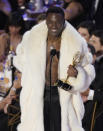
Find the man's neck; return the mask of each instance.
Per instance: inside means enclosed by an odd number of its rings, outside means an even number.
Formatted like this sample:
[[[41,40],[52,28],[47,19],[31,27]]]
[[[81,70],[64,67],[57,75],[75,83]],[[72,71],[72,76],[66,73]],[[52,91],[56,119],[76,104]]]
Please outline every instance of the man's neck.
[[[56,41],[60,39],[61,39],[61,35],[55,36],[53,36],[49,34],[48,33],[47,40],[54,41]]]

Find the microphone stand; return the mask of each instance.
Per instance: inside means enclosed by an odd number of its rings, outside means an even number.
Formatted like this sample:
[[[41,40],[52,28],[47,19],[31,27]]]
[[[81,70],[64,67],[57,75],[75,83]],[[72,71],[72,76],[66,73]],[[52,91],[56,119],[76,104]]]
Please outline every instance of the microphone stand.
[[[51,117],[51,108],[52,96],[52,92],[51,90],[52,86],[51,88],[52,76],[51,77],[52,69],[52,64],[53,58],[56,54],[56,52],[57,54],[56,49],[52,49],[50,53],[50,57],[51,55],[50,60],[50,71],[49,69],[50,75],[50,119]],[[50,131],[51,131],[51,118],[50,120]]]

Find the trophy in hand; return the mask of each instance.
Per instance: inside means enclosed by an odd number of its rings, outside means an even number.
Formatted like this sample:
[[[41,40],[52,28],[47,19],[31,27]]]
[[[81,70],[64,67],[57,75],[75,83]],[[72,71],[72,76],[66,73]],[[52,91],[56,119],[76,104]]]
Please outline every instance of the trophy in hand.
[[[66,80],[58,80],[57,82],[57,86],[60,87],[60,88],[65,90],[68,91],[72,89],[72,87],[69,82],[68,80],[69,76],[68,74]],[[74,55],[72,63],[73,68],[74,67],[75,67],[80,64],[83,58],[83,54],[82,56],[79,51]]]

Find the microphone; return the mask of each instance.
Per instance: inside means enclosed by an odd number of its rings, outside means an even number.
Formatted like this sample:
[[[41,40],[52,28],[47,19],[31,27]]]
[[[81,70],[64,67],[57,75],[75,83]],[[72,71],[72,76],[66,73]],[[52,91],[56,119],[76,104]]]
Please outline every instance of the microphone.
[[[57,53],[56,49],[53,48],[53,46],[51,46],[50,49],[51,50],[50,53],[51,56],[55,56]]]

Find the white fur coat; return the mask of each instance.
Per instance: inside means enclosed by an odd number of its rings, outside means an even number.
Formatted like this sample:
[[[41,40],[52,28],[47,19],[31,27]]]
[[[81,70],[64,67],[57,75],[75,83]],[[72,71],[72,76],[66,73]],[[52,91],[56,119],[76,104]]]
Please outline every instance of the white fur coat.
[[[44,90],[45,78],[46,56],[46,50],[47,42],[46,44],[48,30],[45,21],[40,24],[35,26],[29,31],[25,34],[21,43],[18,47],[17,50],[17,55],[14,59],[14,63],[17,68],[22,72],[22,89],[20,97],[21,113],[21,122],[18,127],[18,131],[44,131],[43,114],[43,98]],[[60,58],[58,70],[58,77],[61,79],[66,79],[67,75],[67,70],[69,65],[72,64],[73,58],[77,51],[78,51],[85,56],[84,57],[80,65],[77,66],[78,74],[77,78],[69,78],[69,82],[73,87],[72,91],[68,92],[61,89],[59,89],[61,110],[61,131],[85,131],[82,127],[81,120],[83,116],[84,112],[84,108],[79,92],[86,90],[95,76],[94,69],[92,65],[91,64],[91,56],[88,51],[87,46],[85,41],[69,23],[65,22],[66,26],[62,34],[60,53]]]

